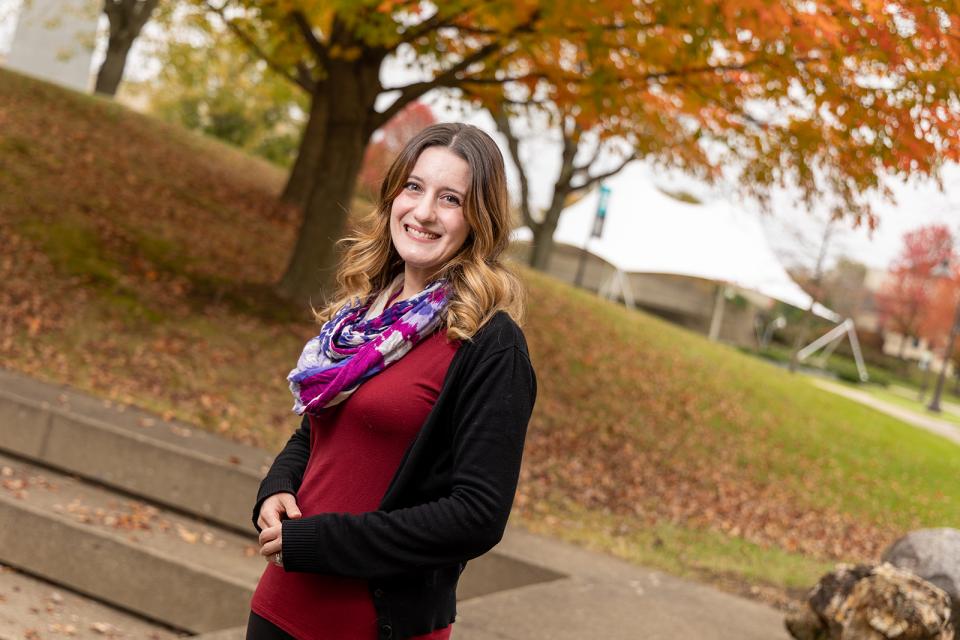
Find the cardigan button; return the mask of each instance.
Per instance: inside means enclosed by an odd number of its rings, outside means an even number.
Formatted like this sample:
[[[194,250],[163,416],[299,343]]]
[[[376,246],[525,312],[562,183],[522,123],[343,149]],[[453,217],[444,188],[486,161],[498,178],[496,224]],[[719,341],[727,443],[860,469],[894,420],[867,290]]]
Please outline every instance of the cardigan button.
[[[391,638],[393,631],[392,626],[388,624],[385,624],[381,626],[382,637],[387,638]]]
[[[381,588],[376,588],[373,593],[374,597],[377,598],[381,598],[384,596],[384,592]]]

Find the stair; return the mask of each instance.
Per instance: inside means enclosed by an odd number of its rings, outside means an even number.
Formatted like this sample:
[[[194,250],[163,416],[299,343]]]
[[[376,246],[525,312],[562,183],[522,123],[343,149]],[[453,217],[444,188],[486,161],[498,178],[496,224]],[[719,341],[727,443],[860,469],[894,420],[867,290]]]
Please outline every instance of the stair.
[[[114,405],[64,387],[43,383],[0,369],[0,523],[0,562],[115,608],[191,634],[210,633],[243,626],[249,611],[249,602],[264,565],[250,517],[259,482],[272,460],[272,454],[235,443],[180,423],[164,421],[139,409]],[[463,599],[563,577],[557,573],[505,555],[491,553],[467,565],[458,594]]]

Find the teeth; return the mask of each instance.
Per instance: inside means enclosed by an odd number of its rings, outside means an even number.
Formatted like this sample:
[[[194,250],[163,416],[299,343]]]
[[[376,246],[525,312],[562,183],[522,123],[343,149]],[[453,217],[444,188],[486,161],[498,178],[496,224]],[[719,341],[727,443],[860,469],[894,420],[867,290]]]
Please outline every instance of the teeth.
[[[430,233],[422,232],[409,226],[405,225],[405,229],[412,235],[422,238],[427,239],[435,239],[440,237],[439,235]]]

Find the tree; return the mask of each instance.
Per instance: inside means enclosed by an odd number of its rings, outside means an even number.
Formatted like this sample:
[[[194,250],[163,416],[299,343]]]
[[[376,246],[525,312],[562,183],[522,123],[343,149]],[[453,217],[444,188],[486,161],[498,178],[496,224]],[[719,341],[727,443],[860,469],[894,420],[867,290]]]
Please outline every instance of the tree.
[[[930,332],[931,288],[936,275],[934,270],[945,262],[952,263],[955,255],[952,235],[946,225],[929,225],[904,234],[902,250],[890,267],[887,282],[877,296],[877,304],[886,325],[903,336],[899,356],[902,360],[907,337]]]
[[[561,144],[561,166],[552,185],[550,201],[546,208],[537,211],[531,201],[528,172],[520,154],[520,139],[514,130],[509,112],[501,104],[490,107],[497,127],[507,140],[509,154],[518,172],[520,184],[520,210],[523,222],[532,231],[532,246],[529,259],[530,266],[540,270],[546,270],[553,247],[553,237],[561,214],[571,200],[621,170],[637,156],[628,143],[613,134],[601,124],[597,124],[591,131],[584,131],[576,116],[568,111],[560,112],[555,105],[553,114],[546,108],[550,120],[557,123],[554,128],[558,131]],[[602,171],[594,169],[606,152],[613,153],[619,152],[620,157],[613,168]],[[628,149],[616,149],[618,143]]]
[[[215,47],[203,40],[207,36],[182,28],[178,30],[184,39],[167,39],[157,57],[161,65],[160,73],[139,89],[146,95],[151,112],[163,119],[217,138],[283,166],[290,166],[296,157],[300,129],[306,113],[307,97],[284,80],[266,69],[265,63],[229,40]]]
[[[371,143],[367,146],[358,180],[358,189],[369,198],[376,198],[380,184],[390,165],[408,141],[423,129],[437,121],[429,106],[420,102],[412,102],[398,113],[380,130],[374,133]]]
[[[98,72],[95,89],[97,93],[111,96],[115,95],[123,75],[127,57],[131,47],[158,4],[158,0],[104,0],[104,11],[109,21],[109,39],[106,57]]]
[[[823,277],[821,287],[823,304],[845,318],[855,318],[860,312],[869,294],[868,290],[865,284],[867,271],[867,267],[863,264],[847,257],[841,257],[836,263]]]
[[[960,268],[953,263],[948,273],[935,273],[930,288],[930,293],[927,305],[927,311],[923,316],[919,331],[921,335],[928,338],[933,348],[944,348],[954,323],[957,305],[960,294]]]
[[[793,182],[810,202],[827,192],[836,194],[835,212],[872,223],[874,219],[863,193],[882,186],[882,176],[889,173],[933,175],[944,158],[958,158],[960,111],[949,106],[958,99],[960,71],[960,26],[957,0],[891,3],[840,2],[831,4],[697,1],[684,3],[601,0],[595,2],[545,1],[471,3],[463,0],[432,4],[409,0],[319,1],[192,0],[224,21],[233,34],[277,72],[310,94],[309,116],[284,197],[304,205],[304,218],[291,261],[278,287],[281,293],[302,299],[317,291],[317,270],[332,274],[334,241],[340,236],[368,137],[408,104],[435,88],[517,87],[580,118],[580,129],[589,130],[599,113],[611,124],[626,123],[637,135],[638,153],[665,165],[686,166],[714,179],[732,165],[746,193],[764,200],[771,186]],[[423,72],[423,79],[399,85],[381,84],[381,67],[394,54],[411,61]],[[395,98],[383,111],[374,108],[382,93]]]

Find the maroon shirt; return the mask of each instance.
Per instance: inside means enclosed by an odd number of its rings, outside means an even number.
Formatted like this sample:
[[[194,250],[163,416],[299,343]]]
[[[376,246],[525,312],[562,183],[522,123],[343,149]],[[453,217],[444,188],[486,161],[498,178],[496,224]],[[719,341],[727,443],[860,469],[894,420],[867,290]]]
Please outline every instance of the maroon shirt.
[[[399,360],[365,382],[345,401],[310,417],[311,452],[302,483],[297,493],[298,505],[304,517],[327,512],[356,514],[376,510],[406,451],[424,423],[438,396],[447,370],[459,343],[447,341],[443,330],[437,330]],[[365,580],[308,573],[289,573],[270,562],[262,575],[251,604],[253,611],[300,640],[375,640],[377,636],[376,614]],[[449,626],[418,637],[414,640],[447,640],[451,630]]]

